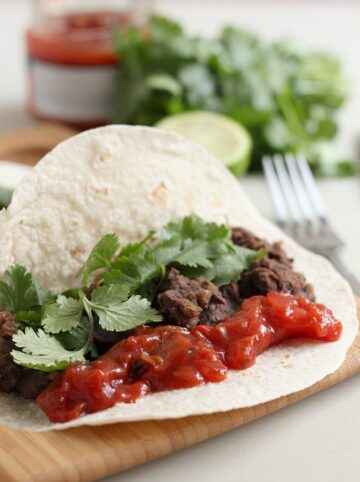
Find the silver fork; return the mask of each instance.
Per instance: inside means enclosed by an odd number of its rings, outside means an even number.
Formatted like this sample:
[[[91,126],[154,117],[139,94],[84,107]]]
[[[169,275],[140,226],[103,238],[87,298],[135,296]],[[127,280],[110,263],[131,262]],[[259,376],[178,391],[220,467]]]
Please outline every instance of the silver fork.
[[[345,244],[334,231],[330,225],[325,207],[308,164],[304,156],[288,153],[283,156],[279,154],[272,156],[264,156],[262,160],[263,167],[273,203],[277,224],[288,234],[308,249],[324,256],[329,259],[334,266],[347,280],[356,294],[360,294],[360,283],[348,269],[338,255],[339,249]]]

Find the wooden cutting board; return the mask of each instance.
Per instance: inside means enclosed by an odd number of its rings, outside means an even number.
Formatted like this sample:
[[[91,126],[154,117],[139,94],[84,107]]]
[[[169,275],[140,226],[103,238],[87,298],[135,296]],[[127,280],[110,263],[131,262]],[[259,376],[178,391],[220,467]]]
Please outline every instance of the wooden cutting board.
[[[39,123],[31,127],[0,133],[0,160],[8,160],[33,165],[58,143],[73,135],[77,132],[73,129],[59,124],[51,123]]]
[[[360,331],[342,366],[334,373],[306,389],[272,401],[249,408],[234,410],[229,412],[171,420],[124,423],[95,427],[81,427],[60,432],[32,433],[15,430],[0,426],[0,482],[18,481],[55,482],[72,482],[96,480],[177,451],[247,423],[290,405],[360,372]],[[72,134],[71,130],[45,124],[22,132],[22,138],[26,140],[16,152],[18,133],[0,135],[0,158],[4,158],[33,163],[56,143]],[[358,313],[360,319],[360,299],[357,299]],[[26,142],[32,146],[29,151],[26,147]]]

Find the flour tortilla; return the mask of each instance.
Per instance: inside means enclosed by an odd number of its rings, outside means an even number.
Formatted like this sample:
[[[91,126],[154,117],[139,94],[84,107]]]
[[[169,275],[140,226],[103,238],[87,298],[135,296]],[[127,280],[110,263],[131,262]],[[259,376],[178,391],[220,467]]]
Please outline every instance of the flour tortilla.
[[[303,273],[314,286],[318,300],[328,306],[343,323],[344,329],[341,339],[334,343],[305,342],[293,341],[272,348],[258,358],[255,367],[242,371],[231,371],[226,381],[194,388],[163,392],[145,397],[134,404],[120,404],[110,409],[63,424],[51,424],[33,402],[27,402],[17,397],[3,394],[0,399],[0,423],[25,430],[38,431],[71,427],[87,424],[96,425],[125,421],[173,418],[222,411],[251,406],[304,389],[336,370],[341,364],[357,332],[357,320],[353,295],[348,284],[326,260],[303,249],[272,224],[262,218],[244,194],[237,180],[216,160],[206,151],[175,134],[146,127],[110,126],[85,132],[62,143],[43,158],[18,187],[8,210],[0,213],[0,274],[16,263],[24,265],[32,271],[46,288],[57,291],[78,285],[77,273],[92,248],[103,234],[116,232],[123,244],[140,239],[152,228],[158,229],[169,221],[194,212],[209,221],[227,222],[234,226],[243,226],[270,241],[282,239],[287,253],[295,258],[295,268]]]

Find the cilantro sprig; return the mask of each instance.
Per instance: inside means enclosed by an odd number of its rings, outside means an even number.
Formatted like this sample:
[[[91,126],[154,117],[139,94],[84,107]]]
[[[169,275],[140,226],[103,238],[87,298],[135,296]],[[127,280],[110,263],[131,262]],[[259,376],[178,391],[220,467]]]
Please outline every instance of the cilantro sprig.
[[[239,279],[243,270],[248,268],[254,260],[264,255],[264,251],[254,251],[235,245],[231,239],[231,230],[229,226],[206,222],[194,215],[166,225],[155,240],[155,232],[151,231],[140,242],[132,243],[120,248],[120,241],[115,234],[105,235],[94,247],[80,273],[82,288],[53,295],[44,291],[29,271],[21,266],[16,266],[7,271],[0,282],[0,306],[14,315],[20,327],[13,339],[16,347],[12,352],[13,359],[17,364],[43,371],[61,370],[74,363],[83,363],[89,358],[97,356],[94,335],[95,321],[105,330],[112,332],[124,332],[146,323],[156,323],[162,321],[162,315],[151,305],[169,266],[178,266],[185,275],[191,278],[204,277],[221,287]]]
[[[12,350],[12,355],[15,362],[21,365],[43,371],[52,371],[62,369],[73,363],[86,361],[85,356],[92,347],[94,326],[94,315],[98,317],[100,326],[107,331],[126,331],[144,323],[162,321],[161,315],[150,306],[150,302],[138,295],[128,296],[130,289],[124,285],[104,285],[94,290],[88,298],[82,289],[78,291],[78,299],[59,295],[54,303],[48,304],[43,307],[41,321],[41,327],[28,327],[23,331],[19,331],[13,338],[16,346],[22,350]],[[68,350],[64,345],[76,346],[80,335],[83,339],[83,344],[75,350]],[[87,314],[88,321],[87,326],[81,322]],[[63,338],[66,331],[67,337]]]
[[[138,293],[150,299],[154,296],[164,276],[167,267],[171,265],[178,265],[183,273],[191,278],[205,277],[219,286],[225,285],[233,281],[238,281],[242,272],[249,267],[254,260],[264,255],[264,251],[254,251],[234,244],[231,239],[231,230],[229,226],[206,222],[196,215],[190,215],[180,221],[168,223],[160,233],[160,241],[155,245],[148,243],[152,240],[147,236],[147,243],[141,244],[141,251],[129,252],[123,250],[114,258],[110,267],[102,277],[104,284],[128,284],[131,288],[131,293]]]
[[[136,26],[130,25],[115,32],[114,50],[121,60],[121,67],[118,71],[115,84],[114,121],[118,123],[155,125],[163,118],[177,113],[195,110],[215,111],[223,114],[245,126],[250,132],[254,145],[251,168],[260,169],[262,155],[274,152],[294,152],[304,154],[315,169],[323,175],[343,176],[356,174],[356,165],[348,160],[339,158],[332,141],[338,130],[338,110],[344,104],[349,89],[339,60],[332,54],[301,49],[287,39],[276,43],[269,43],[250,32],[233,26],[226,26],[213,36],[199,37],[185,31],[180,23],[175,22],[170,18],[154,15],[149,18],[146,27],[146,34]]]
[[[99,319],[99,323],[106,331],[125,331],[148,322],[158,322],[162,321],[162,316],[153,308],[148,300],[137,295],[129,296],[130,289],[127,285],[110,285],[97,288],[92,294],[90,300],[82,295],[82,300],[89,312],[91,310],[95,312]]]
[[[144,323],[162,321],[161,315],[150,306],[150,301],[137,295],[130,296],[131,287],[125,284],[105,285],[95,289],[88,297],[82,290],[60,294],[56,297],[43,291],[31,273],[21,266],[15,266],[4,273],[0,286],[0,307],[12,313],[21,327],[13,338],[16,348],[12,352],[13,359],[17,364],[43,371],[60,370],[73,363],[86,361],[85,355],[89,352],[95,353],[93,341],[94,315],[98,317],[100,326],[109,331],[126,331]],[[97,245],[98,260],[105,259],[104,251],[107,256],[110,252],[107,243],[110,237],[105,237],[105,241]],[[91,262],[86,269],[98,269],[100,263]]]

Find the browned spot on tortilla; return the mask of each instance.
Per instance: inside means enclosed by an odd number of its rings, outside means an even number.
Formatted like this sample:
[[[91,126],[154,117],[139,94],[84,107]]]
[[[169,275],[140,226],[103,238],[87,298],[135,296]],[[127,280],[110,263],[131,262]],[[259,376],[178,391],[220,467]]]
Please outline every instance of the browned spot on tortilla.
[[[217,198],[214,198],[211,203],[211,207],[214,208],[220,208],[222,205],[221,199]]]
[[[109,187],[108,183],[100,182],[98,182],[95,177],[94,181],[89,183],[87,187],[89,191],[89,193],[94,194],[97,196],[107,196],[109,193]]]
[[[70,250],[70,254],[73,256],[75,256],[82,253],[86,252],[86,250],[85,246],[81,245],[77,245],[72,249]]]
[[[111,152],[109,151],[103,151],[99,156],[99,161],[102,162],[106,162],[109,158],[110,160],[111,154]]]
[[[79,227],[80,223],[78,219],[71,219],[69,223],[69,227],[73,229],[75,229]]]
[[[294,364],[292,363],[288,363],[283,365],[285,366],[283,367],[290,369],[294,367]]]
[[[287,354],[284,354],[284,358],[290,358],[290,354],[289,353],[285,353]]]
[[[97,194],[104,195],[104,196],[108,195],[109,190],[108,187],[104,186],[102,187],[96,187],[94,188],[94,192]]]
[[[168,197],[168,191],[163,182],[159,182],[161,183],[154,189],[152,195],[156,203],[161,207],[163,207],[166,203],[166,201]]]

